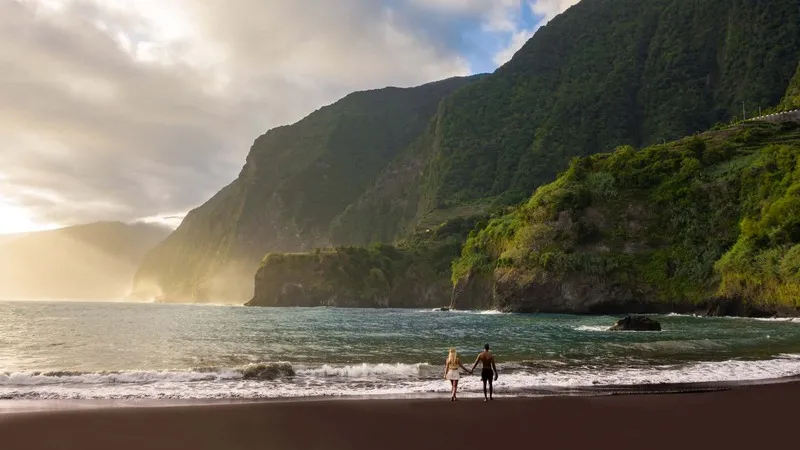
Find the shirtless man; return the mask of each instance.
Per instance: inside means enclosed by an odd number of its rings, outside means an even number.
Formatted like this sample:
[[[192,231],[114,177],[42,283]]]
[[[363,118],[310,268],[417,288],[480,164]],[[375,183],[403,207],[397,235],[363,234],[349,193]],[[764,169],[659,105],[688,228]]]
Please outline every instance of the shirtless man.
[[[492,393],[493,395],[492,386],[492,377],[496,381],[498,377],[497,369],[495,363],[495,359],[489,350],[490,346],[487,342],[484,347],[485,350],[478,355],[471,371],[473,371],[480,361],[482,364],[481,378],[483,383],[483,388],[485,400],[483,401],[493,400]],[[489,385],[488,398],[487,397],[487,380]]]

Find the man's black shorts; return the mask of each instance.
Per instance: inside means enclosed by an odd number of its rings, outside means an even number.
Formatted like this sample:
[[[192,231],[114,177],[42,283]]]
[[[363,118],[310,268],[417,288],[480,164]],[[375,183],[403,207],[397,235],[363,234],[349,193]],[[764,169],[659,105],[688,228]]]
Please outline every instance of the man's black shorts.
[[[491,369],[484,368],[481,372],[481,380],[485,382],[486,381],[492,381],[493,375],[493,370]]]

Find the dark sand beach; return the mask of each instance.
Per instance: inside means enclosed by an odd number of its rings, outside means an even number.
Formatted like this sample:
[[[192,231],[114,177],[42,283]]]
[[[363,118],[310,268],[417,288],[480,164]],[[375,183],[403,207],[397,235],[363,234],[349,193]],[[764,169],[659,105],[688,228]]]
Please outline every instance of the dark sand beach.
[[[179,449],[387,449],[500,448],[513,445],[517,448],[577,449],[584,448],[692,449],[710,448],[745,449],[794,448],[798,441],[795,432],[797,403],[800,398],[800,382],[789,382],[695,393],[548,397],[536,398],[502,398],[484,405],[481,399],[465,398],[453,404],[445,399],[292,401],[227,404],[75,409],[0,414],[0,447],[4,450],[44,449],[76,450]]]

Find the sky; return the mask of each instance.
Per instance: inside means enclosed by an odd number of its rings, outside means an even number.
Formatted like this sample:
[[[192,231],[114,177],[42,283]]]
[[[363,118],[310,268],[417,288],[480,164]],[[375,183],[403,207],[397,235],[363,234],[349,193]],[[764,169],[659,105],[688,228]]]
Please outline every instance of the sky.
[[[453,76],[490,72],[509,60],[537,28],[578,1],[569,0],[0,0],[0,234],[40,230],[101,220],[148,221],[177,226],[188,210],[198,206],[236,177],[255,138],[274,127],[292,123],[353,91],[391,86],[413,86]]]

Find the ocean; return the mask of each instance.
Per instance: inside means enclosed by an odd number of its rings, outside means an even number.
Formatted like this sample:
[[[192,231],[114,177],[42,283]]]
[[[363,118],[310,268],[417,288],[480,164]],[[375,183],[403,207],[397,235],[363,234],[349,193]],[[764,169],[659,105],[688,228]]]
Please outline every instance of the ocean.
[[[441,378],[448,347],[456,347],[468,368],[487,341],[499,362],[499,378],[495,385],[497,395],[542,395],[608,386],[761,380],[800,375],[800,319],[768,320],[682,316],[652,316],[663,324],[662,332],[610,332],[606,330],[618,317],[522,314],[488,312],[314,308],[256,308],[221,306],[119,303],[59,302],[0,302],[0,399],[240,399],[336,396],[412,396],[448,395],[449,383]],[[459,387],[464,396],[477,395],[482,389],[477,369],[474,376],[464,376]]]

